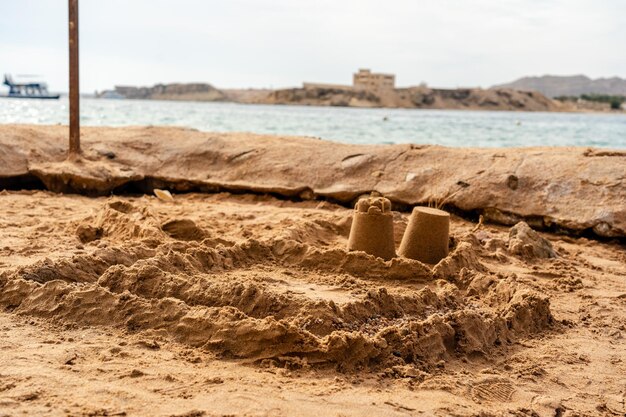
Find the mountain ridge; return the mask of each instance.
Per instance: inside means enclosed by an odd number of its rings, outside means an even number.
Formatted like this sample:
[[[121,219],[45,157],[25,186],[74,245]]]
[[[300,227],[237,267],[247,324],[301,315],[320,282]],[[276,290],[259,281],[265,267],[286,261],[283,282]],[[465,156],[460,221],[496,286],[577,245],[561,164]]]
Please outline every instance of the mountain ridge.
[[[626,80],[617,76],[609,77],[603,77],[594,79],[582,74],[564,76],[556,75],[527,76],[508,83],[494,85],[492,88],[509,88],[528,91],[537,91],[549,97],[570,96],[578,96],[586,94],[626,95]]]

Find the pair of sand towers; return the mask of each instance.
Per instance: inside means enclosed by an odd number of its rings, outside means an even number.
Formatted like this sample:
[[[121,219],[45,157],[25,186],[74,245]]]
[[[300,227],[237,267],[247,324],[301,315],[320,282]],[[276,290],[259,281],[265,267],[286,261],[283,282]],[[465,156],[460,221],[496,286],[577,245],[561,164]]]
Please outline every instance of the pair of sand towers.
[[[355,208],[348,244],[348,250],[358,250],[388,260],[396,257],[394,234],[393,216],[391,212],[391,203],[387,198],[371,196],[358,201]],[[430,264],[435,264],[448,255],[449,237],[449,214],[444,211],[427,207],[415,207],[412,213],[399,248],[398,253],[402,256]]]

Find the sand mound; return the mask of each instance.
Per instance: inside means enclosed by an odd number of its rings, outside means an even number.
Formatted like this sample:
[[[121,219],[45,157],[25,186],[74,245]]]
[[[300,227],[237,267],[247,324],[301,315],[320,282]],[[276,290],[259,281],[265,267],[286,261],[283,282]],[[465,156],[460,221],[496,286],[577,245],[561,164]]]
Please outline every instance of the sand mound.
[[[229,357],[335,366],[342,370],[369,367],[417,366],[429,370],[442,359],[466,355],[485,354],[522,336],[531,335],[549,328],[553,321],[547,298],[516,282],[514,278],[492,273],[480,262],[488,253],[473,234],[460,237],[450,254],[432,269],[417,261],[398,257],[388,261],[360,252],[348,252],[345,248],[347,226],[344,218],[303,220],[282,228],[280,235],[232,240],[211,238],[212,232],[192,219],[177,216],[167,209],[167,218],[151,209],[144,200],[109,199],[93,214],[75,223],[78,238],[92,249],[72,256],[46,259],[5,271],[0,275],[0,305],[16,314],[25,314],[87,326],[112,326],[132,332],[149,332]]]
[[[122,240],[151,238],[162,239],[164,235],[160,227],[153,214],[145,208],[139,208],[130,202],[120,200],[113,198],[104,205],[95,216],[91,216],[85,219],[77,225],[76,232],[79,239],[84,243],[105,237]]]

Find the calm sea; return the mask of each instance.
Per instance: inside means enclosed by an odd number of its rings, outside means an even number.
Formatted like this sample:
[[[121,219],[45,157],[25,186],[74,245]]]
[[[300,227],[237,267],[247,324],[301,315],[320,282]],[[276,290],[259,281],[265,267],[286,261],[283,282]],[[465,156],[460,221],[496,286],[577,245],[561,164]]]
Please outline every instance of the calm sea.
[[[626,148],[626,114],[591,114],[434,110],[399,109],[372,109],[260,105],[220,103],[90,99],[81,99],[81,121],[83,125],[102,126],[146,125],[169,125],[190,127],[205,131],[229,132],[233,131],[308,136],[350,143],[378,144],[383,143],[402,143],[435,144],[462,147],[502,147],[548,145],[555,146],[588,146]],[[3,97],[0,101],[0,123],[68,124],[68,103],[66,97],[56,101],[9,99]]]

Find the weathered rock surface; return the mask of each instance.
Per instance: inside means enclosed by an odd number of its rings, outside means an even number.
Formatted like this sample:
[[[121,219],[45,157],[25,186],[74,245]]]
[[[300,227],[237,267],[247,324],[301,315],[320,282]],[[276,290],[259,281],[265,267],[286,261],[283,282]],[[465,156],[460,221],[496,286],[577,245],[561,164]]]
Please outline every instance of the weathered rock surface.
[[[445,205],[467,213],[484,215],[486,220],[512,226],[523,219],[534,228],[545,228],[575,233],[590,232],[602,237],[626,237],[626,152],[573,147],[551,148],[468,149],[413,145],[350,145],[299,137],[283,137],[242,133],[211,133],[179,128],[143,127],[111,128],[83,128],[82,133],[83,158],[75,162],[66,161],[67,126],[3,125],[0,129],[0,188],[18,188],[32,185],[39,181],[52,191],[103,195],[116,191],[151,192],[155,187],[177,191],[244,191],[300,198],[325,198],[349,204],[362,194],[377,191],[389,198],[396,207],[429,204]]]
[[[509,234],[508,248],[511,253],[524,257],[533,258],[555,258],[557,255],[553,248],[551,243],[529,227],[528,223],[520,222],[512,227]]]

